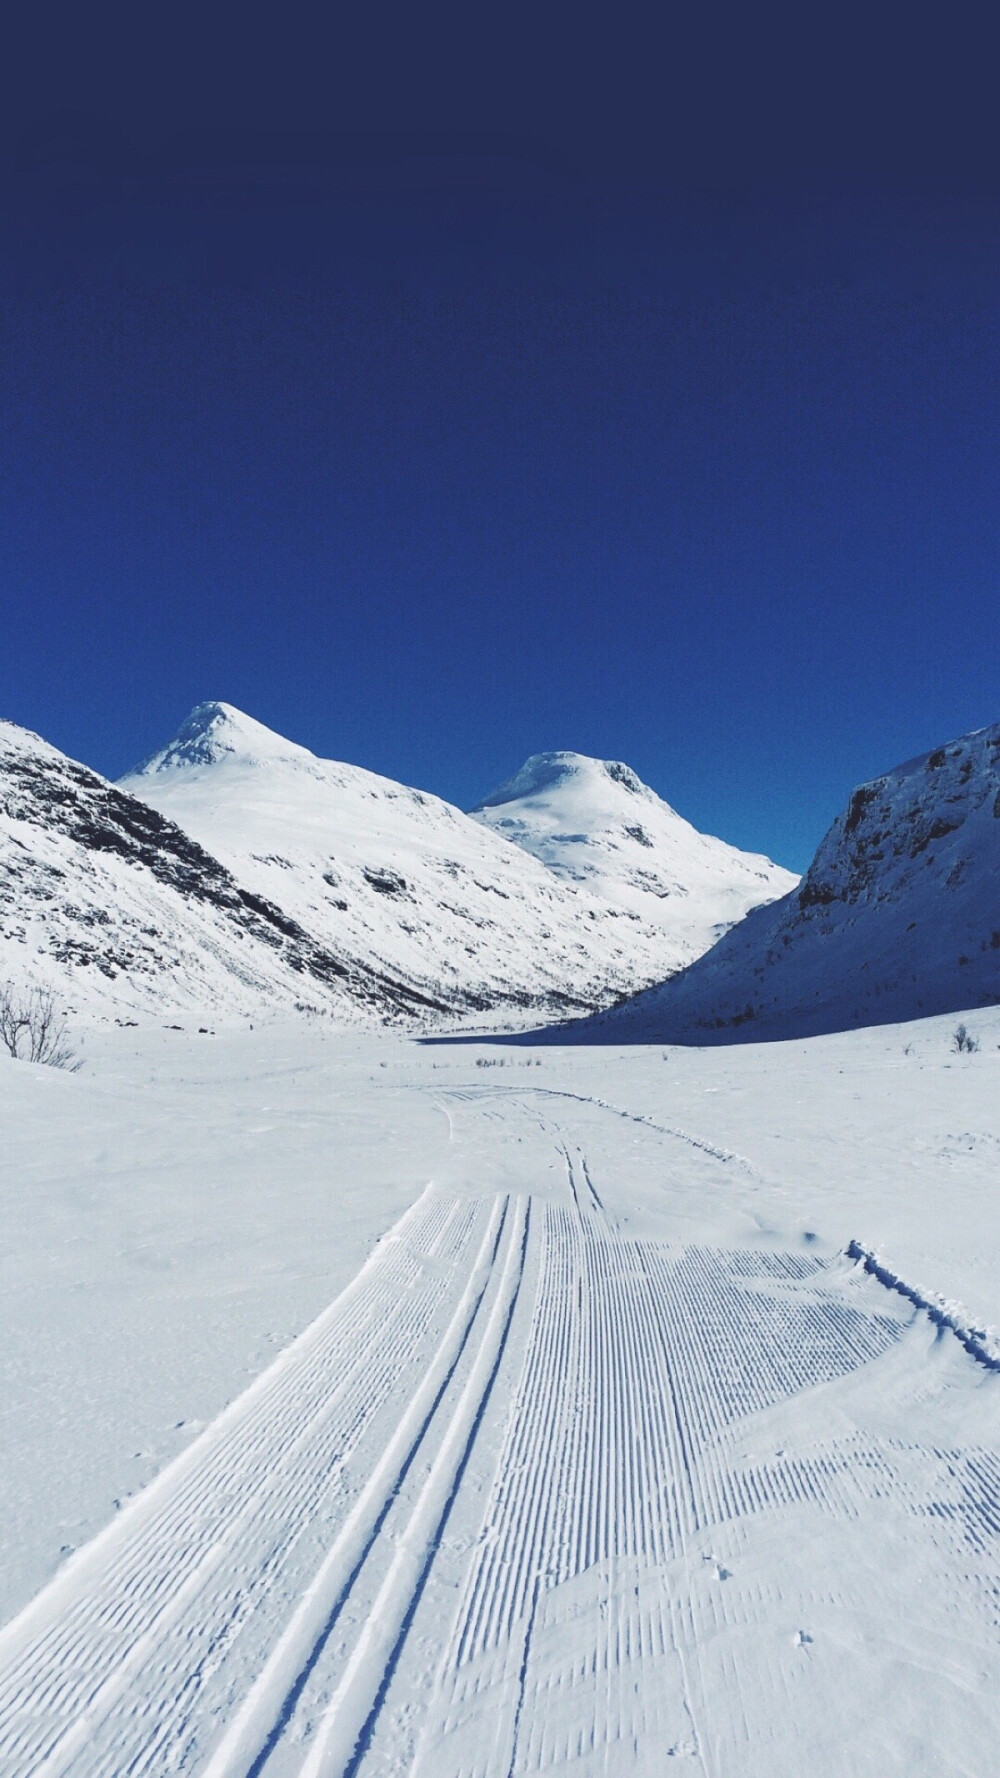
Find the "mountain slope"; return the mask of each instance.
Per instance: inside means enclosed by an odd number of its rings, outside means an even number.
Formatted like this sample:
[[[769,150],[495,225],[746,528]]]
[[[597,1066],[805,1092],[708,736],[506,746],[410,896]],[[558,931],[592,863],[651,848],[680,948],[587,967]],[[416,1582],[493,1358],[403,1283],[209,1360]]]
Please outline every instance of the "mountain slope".
[[[283,910],[237,881],[225,867],[165,817],[25,730],[0,722],[0,982],[57,987],[78,1011],[198,1011],[251,1014],[265,1005],[320,1004],[350,1017],[395,1018],[425,1010],[412,988],[321,945]]]
[[[902,1020],[1000,1002],[1000,724],[942,746],[856,789],[824,839],[799,889],[751,916],[690,968],[585,1028],[596,1040],[714,1042],[794,1036]]]
[[[457,1013],[509,1005],[561,1013],[593,1009],[660,977],[676,963],[662,932],[628,910],[563,881],[536,859],[443,801],[356,767],[320,759],[224,703],[199,705],[170,743],[121,781],[124,788],[168,816],[224,862],[242,884],[273,902],[332,952],[407,985],[411,992]]]
[[[750,909],[788,892],[798,879],[762,855],[746,854],[714,837],[701,834],[623,764],[563,751],[532,756],[519,771],[472,811],[474,818],[532,854],[567,882],[575,883],[640,917],[644,924],[663,933],[672,967],[680,967],[702,953]]]

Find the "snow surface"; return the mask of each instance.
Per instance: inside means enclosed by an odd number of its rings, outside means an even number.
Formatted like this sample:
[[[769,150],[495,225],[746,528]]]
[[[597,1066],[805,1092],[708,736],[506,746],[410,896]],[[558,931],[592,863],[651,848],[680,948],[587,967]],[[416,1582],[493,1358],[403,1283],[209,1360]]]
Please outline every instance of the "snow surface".
[[[749,905],[795,881],[785,871],[699,835],[623,766],[566,755],[542,755],[512,781],[532,793],[474,820],[440,799],[351,766],[323,760],[224,703],[198,705],[170,743],[115,786],[13,723],[0,723],[0,981],[53,988],[80,1019],[197,1014],[216,1022],[248,1020],[297,1007],[328,1012],[342,1024],[435,1027],[527,1023],[589,1014],[663,978],[699,951]],[[559,851],[566,823],[576,824],[575,865],[569,870]],[[516,806],[519,847],[507,844]]]
[[[249,766],[265,766],[282,763],[310,770],[316,759],[307,748],[286,739],[232,706],[216,701],[209,701],[195,707],[169,743],[136,766],[131,776],[147,776],[164,772],[183,771],[192,766],[213,765],[227,759]]]
[[[706,1043],[811,1034],[1000,1002],[1000,724],[960,738],[857,788],[825,837],[801,885],[781,900],[753,914],[685,972],[578,1032],[599,1041],[673,1041]]]
[[[590,1010],[661,976],[669,964],[661,936],[615,906],[571,888],[444,802],[354,768],[324,762],[227,706],[205,704],[192,715],[176,740],[123,785],[116,787],[25,729],[0,722],[0,983],[52,988],[80,1020],[188,1015],[220,1022],[246,1021],[295,1008],[325,1011],[344,1026],[524,1023]]]
[[[9,723],[0,723],[0,983],[51,988],[83,1019],[131,1014],[159,1015],[199,1010],[214,1017],[258,1018],[265,1010],[318,1002],[347,1023],[418,1016],[425,1006],[405,984],[368,965],[332,953],[274,904],[240,884],[223,865],[167,819],[36,736]]]
[[[405,986],[424,1003],[426,1019],[487,1013],[500,1005],[559,1016],[609,1002],[663,976],[677,961],[662,929],[611,899],[571,886],[525,852],[438,798],[353,766],[320,759],[224,703],[207,703],[197,708],[170,744],[122,780],[122,788],[143,799],[192,835],[245,884],[283,909],[326,950]]]
[[[696,1772],[780,1778],[991,1773],[1000,1729],[1000,1380],[925,1303],[992,1342],[1000,1316],[1000,1008],[963,1015],[979,1050],[956,1053],[953,1017],[785,1043],[710,1050],[415,1044],[391,1033],[335,1035],[322,1020],[247,1032],[93,1031],[79,1074],[1,1063],[6,1299],[15,1306],[2,1392],[8,1465],[0,1498],[8,1627],[0,1637],[0,1766],[12,1772],[342,1773],[493,1778],[551,1768],[585,1774]],[[887,1283],[848,1253],[852,1242],[887,1272]]]
[[[746,853],[696,830],[623,763],[592,758],[572,752],[549,752],[531,757],[521,769],[471,812],[475,818],[534,855],[558,875],[624,908],[661,930],[668,942],[672,969],[695,959],[752,908],[787,894],[799,879],[762,855]]]

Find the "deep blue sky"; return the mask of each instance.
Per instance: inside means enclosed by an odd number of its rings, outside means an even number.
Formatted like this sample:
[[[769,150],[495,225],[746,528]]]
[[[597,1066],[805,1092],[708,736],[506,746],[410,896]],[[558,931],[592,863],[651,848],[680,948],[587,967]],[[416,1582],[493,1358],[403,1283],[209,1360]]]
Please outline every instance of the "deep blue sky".
[[[112,776],[166,739],[195,701],[221,696],[301,742],[471,805],[532,752],[556,746],[625,759],[696,824],[801,869],[854,782],[1000,714],[998,662],[999,229],[988,68],[968,31],[947,45],[844,24],[836,42],[743,40],[735,29],[663,44],[619,22],[610,41],[536,33],[529,44],[413,40],[400,22],[372,41],[258,31],[201,36],[196,60],[179,39],[129,41],[122,13],[112,54],[66,30],[30,44],[5,93],[0,343],[0,711]]]

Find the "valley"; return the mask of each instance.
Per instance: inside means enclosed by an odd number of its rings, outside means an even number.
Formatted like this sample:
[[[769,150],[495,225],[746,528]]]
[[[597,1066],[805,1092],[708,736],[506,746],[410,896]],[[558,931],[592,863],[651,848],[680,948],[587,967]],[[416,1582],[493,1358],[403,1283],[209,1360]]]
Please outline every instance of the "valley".
[[[695,831],[621,762],[538,754],[469,816],[426,793],[315,756],[224,704],[199,705],[172,741],[116,786],[10,723],[0,730],[3,992],[50,991],[66,1017],[67,1068],[0,1054],[7,1343],[0,1393],[7,1461],[0,1479],[0,1768],[22,1778],[185,1772],[213,1778],[510,1778],[541,1771],[654,1778],[668,1761],[707,1778],[987,1774],[997,1739],[1000,1686],[1000,983],[996,976],[998,731],[978,731],[855,790],[803,879]]]
[[[279,1024],[251,1033],[94,1032],[77,1076],[30,1068],[35,1106],[0,1067],[20,1189],[10,1205],[14,1282],[33,1280],[4,1392],[6,1424],[29,1432],[42,1376],[49,1391],[5,1500],[12,1620],[0,1637],[0,1748],[10,1769],[87,1774],[175,1768],[210,1774],[446,1773],[659,1771],[666,1753],[700,1773],[840,1771],[847,1740],[858,1773],[917,1770],[985,1770],[996,1728],[1000,1378],[929,1313],[850,1258],[851,1240],[887,1256],[924,1302],[951,1300],[975,1326],[1000,1319],[995,1171],[1000,1015],[982,1013],[974,1054],[956,1053],[947,1020],[740,1050],[514,1048],[496,1043],[429,1043]],[[859,1711],[873,1732],[852,1741]]]

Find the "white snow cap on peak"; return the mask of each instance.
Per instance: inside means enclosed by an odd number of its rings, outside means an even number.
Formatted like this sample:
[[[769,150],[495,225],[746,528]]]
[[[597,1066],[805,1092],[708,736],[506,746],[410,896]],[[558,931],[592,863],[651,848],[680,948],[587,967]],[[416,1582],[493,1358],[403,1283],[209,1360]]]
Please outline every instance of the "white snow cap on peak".
[[[471,812],[474,819],[530,853],[564,881],[601,897],[664,934],[668,971],[700,954],[751,907],[786,893],[798,879],[760,855],[744,853],[714,837],[700,833],[623,762],[592,758],[569,750],[536,754]]]
[[[286,739],[233,706],[214,699],[197,705],[169,743],[133,768],[128,777],[206,766],[228,761],[249,765],[269,764],[274,762],[305,763],[314,761],[315,757],[307,748]]]
[[[570,751],[550,751],[531,756],[520,769],[480,803],[474,812],[567,787],[572,780],[583,781],[595,788],[604,781],[605,791],[609,782],[633,794],[649,798],[656,796],[630,767],[619,761],[602,760]]]

